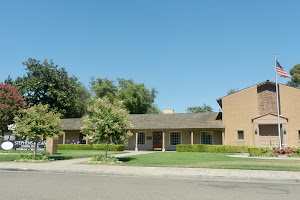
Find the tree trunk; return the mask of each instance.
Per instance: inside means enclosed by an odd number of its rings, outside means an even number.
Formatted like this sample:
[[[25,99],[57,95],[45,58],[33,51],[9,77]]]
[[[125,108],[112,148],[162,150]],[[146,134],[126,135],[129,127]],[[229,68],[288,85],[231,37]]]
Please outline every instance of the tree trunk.
[[[35,140],[35,145],[34,156],[36,160],[37,150],[37,140]]]
[[[105,157],[107,157],[108,145],[108,140],[106,143],[106,150]]]

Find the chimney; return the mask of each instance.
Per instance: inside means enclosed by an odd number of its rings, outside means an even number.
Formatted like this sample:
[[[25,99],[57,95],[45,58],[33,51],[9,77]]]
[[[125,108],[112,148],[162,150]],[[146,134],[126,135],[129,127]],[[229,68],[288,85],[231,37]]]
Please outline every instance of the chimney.
[[[164,109],[163,112],[163,114],[174,114],[174,109]]]

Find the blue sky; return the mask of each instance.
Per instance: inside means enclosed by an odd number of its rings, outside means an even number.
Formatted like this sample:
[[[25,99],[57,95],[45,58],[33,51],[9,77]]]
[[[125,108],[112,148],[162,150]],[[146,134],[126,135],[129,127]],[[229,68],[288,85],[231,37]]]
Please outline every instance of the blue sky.
[[[14,79],[25,74],[25,67],[21,64],[29,58],[44,59],[53,59],[56,64],[67,69],[70,75],[76,75],[87,87],[91,76],[112,79],[118,77],[128,79],[134,79],[136,83],[144,82],[147,88],[156,88],[159,92],[155,101],[160,109],[175,109],[175,113],[183,113],[188,106],[212,105],[215,111],[220,111],[216,99],[223,96],[232,88],[244,88],[266,80],[275,81],[273,52],[277,52],[278,61],[287,71],[295,65],[300,63],[300,1],[260,1],[222,0],[218,1],[162,0],[143,1],[139,0],[85,1],[14,1],[2,0],[0,4],[0,82],[4,80],[9,74]],[[289,79],[279,78],[279,82],[285,84]]]

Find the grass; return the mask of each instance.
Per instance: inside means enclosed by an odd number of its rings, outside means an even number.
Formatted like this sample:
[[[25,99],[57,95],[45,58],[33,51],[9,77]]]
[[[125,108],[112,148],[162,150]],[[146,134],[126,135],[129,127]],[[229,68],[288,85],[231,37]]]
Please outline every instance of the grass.
[[[11,161],[15,160],[18,156],[19,155],[0,155],[0,162],[7,161]]]
[[[189,152],[159,152],[155,153],[119,158],[120,161],[124,161],[122,165],[132,166],[163,167],[176,167],[199,168],[205,168],[228,169],[236,169],[259,170],[289,171],[300,171],[300,160],[268,160],[245,158],[238,158],[228,157],[226,153],[211,153]]]
[[[59,160],[63,160],[77,158],[92,157],[96,155],[104,155],[105,153],[105,151],[97,150],[58,150],[58,152],[56,155],[52,155],[48,157],[51,159]],[[119,151],[108,151],[108,155],[124,153],[125,152]]]
[[[51,155],[50,154],[49,159],[59,160],[63,160],[77,158],[92,157],[96,155],[104,155],[105,153],[105,151],[97,150],[58,150],[58,153],[55,155]],[[0,162],[7,161],[12,161],[16,159],[16,158],[20,156],[15,154],[9,155],[1,155],[0,153]],[[110,151],[109,150],[108,155],[124,153],[125,152],[115,151]]]

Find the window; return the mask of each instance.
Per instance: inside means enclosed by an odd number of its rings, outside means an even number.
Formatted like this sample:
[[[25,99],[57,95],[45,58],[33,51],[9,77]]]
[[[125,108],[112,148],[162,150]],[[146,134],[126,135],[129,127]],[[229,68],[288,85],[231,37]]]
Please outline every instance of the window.
[[[86,144],[86,140],[84,139],[84,135],[81,133],[79,133],[79,144]]]
[[[143,132],[139,132],[138,135],[138,145],[145,145],[146,143],[146,134]]]
[[[238,140],[244,140],[244,131],[238,131]]]
[[[213,143],[213,136],[212,132],[201,132],[200,143],[203,144],[208,144],[212,145]]]
[[[298,130],[298,138],[300,141],[300,130]]]
[[[181,132],[170,132],[170,146],[174,146],[178,144],[181,144]]]

